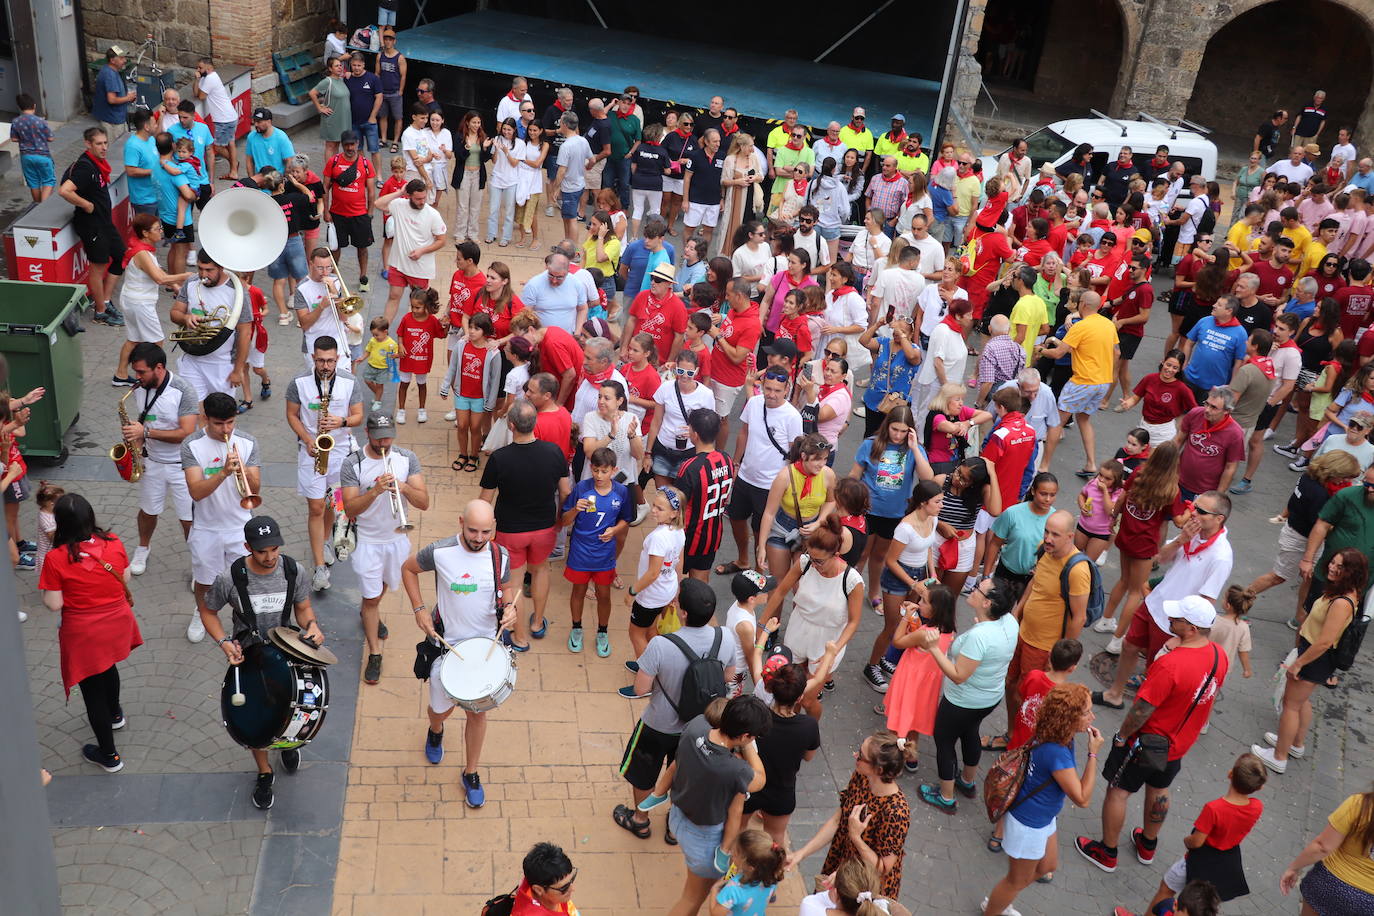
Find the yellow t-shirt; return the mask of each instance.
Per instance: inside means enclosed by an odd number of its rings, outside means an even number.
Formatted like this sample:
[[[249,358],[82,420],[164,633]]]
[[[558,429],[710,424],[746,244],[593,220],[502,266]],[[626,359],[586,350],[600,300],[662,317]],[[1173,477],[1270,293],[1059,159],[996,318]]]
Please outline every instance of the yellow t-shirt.
[[[1074,554],[1058,559],[1047,552],[1038,559],[1030,586],[1030,593],[1023,610],[1019,633],[1021,640],[1038,649],[1049,651],[1062,636],[1069,609],[1065,607],[1061,586],[1061,575],[1065,564]],[[1087,563],[1080,563],[1071,570],[1069,581],[1070,597],[1090,594],[1091,576]]]
[[[977,175],[971,175],[965,178],[961,178],[956,181],[955,192],[959,218],[971,218],[974,214],[977,204],[982,192],[982,184]]]
[[[1094,314],[1080,320],[1071,327],[1063,340],[1073,351],[1071,360],[1073,371],[1071,382],[1078,385],[1095,385],[1110,384],[1114,376],[1115,349],[1119,340],[1117,329],[1111,320],[1099,314]]]
[[[399,352],[398,343],[390,336],[380,341],[373,337],[369,337],[364,348],[364,357],[368,366],[375,369],[386,369],[388,365],[387,360],[388,356],[398,356]]]
[[[1311,232],[1304,225],[1300,225],[1292,229],[1286,228],[1282,230],[1281,235],[1292,240],[1294,244],[1293,257],[1297,258],[1301,264],[1307,248],[1313,238]]]
[[[1248,225],[1244,220],[1240,220],[1231,227],[1227,234],[1227,239],[1238,251],[1254,251],[1257,247],[1260,234],[1256,234],[1256,229]],[[1240,258],[1231,258],[1228,263],[1228,270],[1239,270],[1243,263]]]
[[[1328,825],[1347,836],[1340,847],[1324,859],[1323,863],[1333,875],[1346,883],[1367,893],[1374,893],[1374,850],[1357,848],[1358,844],[1352,833],[1356,827],[1363,799],[1362,794],[1348,796],[1328,818]]]
[[[1313,238],[1305,248],[1301,264],[1295,275],[1295,281],[1310,273],[1314,273],[1322,260],[1327,254],[1327,248],[1320,240]]]
[[[621,244],[619,239],[608,235],[602,246],[607,259],[603,261],[596,261],[596,239],[590,238],[583,243],[584,256],[583,263],[585,267],[599,269],[605,278],[613,276],[618,268],[620,261]]]
[[[1026,325],[1026,334],[1021,345],[1026,354],[1026,365],[1032,365],[1036,339],[1043,325],[1049,322],[1047,305],[1038,295],[1028,294],[1018,299],[1010,314],[1011,334],[1014,341],[1018,325]]]
[[[865,152],[873,150],[875,141],[872,132],[866,128],[860,132],[855,131],[847,124],[839,130],[839,138],[847,148]]]

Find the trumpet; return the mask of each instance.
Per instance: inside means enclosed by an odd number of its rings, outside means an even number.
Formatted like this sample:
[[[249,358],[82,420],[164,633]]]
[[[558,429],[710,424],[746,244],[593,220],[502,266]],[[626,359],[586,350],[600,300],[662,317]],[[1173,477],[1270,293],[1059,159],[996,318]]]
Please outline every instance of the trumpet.
[[[231,441],[227,454],[232,457],[234,464],[234,473],[235,484],[240,497],[240,506],[245,509],[257,509],[263,501],[260,495],[253,493],[244,467],[236,447]]]
[[[339,296],[336,300],[335,304],[341,314],[346,317],[351,316],[365,308],[365,302],[361,296],[349,294],[336,261],[335,261],[331,252],[330,257],[334,272],[334,278],[339,288]]]
[[[115,464],[120,477],[128,482],[138,482],[143,475],[144,469],[141,446],[136,447],[125,439],[109,449],[108,456]],[[130,389],[119,401],[117,407],[118,417],[121,428],[130,422],[128,414],[124,406],[124,401],[139,388],[137,386]]]
[[[323,476],[327,475],[331,451],[335,443],[334,437],[326,432],[320,431],[315,438],[314,443],[316,450],[314,465],[314,473]],[[325,417],[329,415],[329,401],[322,396],[322,402],[319,413],[320,427]]]
[[[388,493],[393,516],[397,522],[396,533],[404,533],[411,531],[415,526],[408,522],[404,499],[400,493],[399,486],[389,463],[389,457],[391,450],[387,449],[382,454],[384,473],[392,473],[393,479],[388,489]]]

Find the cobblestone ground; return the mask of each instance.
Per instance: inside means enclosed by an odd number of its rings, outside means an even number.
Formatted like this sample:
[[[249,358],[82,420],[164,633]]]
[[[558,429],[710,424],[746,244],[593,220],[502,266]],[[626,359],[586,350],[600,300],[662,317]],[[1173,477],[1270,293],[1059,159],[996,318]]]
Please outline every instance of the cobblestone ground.
[[[638,708],[611,693],[626,682],[623,593],[617,593],[611,659],[567,654],[566,585],[555,565],[549,602],[550,636],[521,660],[517,690],[492,717],[482,768],[489,801],[481,811],[463,809],[457,778],[463,759],[460,722],[452,721],[444,765],[429,768],[421,756],[424,700],[409,670],[414,635],[393,596],[382,605],[394,635],[382,684],[359,692],[355,592],[347,568],[336,568],[335,587],[319,604],[322,623],[342,660],[332,673],[336,707],[295,783],[279,784],[277,806],[266,816],[246,803],[251,783],[247,755],[224,735],[216,702],[224,662],[212,647],[188,645],[183,634],[191,611],[186,554],[174,522],[160,525],[147,573],[134,584],[145,643],[121,668],[129,727],[117,735],[127,768],[115,777],[97,773],[80,761],[80,746],[90,738],[78,696],[65,703],[57,676],[56,623],[37,601],[32,575],[20,580],[26,651],[44,762],[58,777],[48,790],[65,905],[68,913],[473,913],[482,900],[515,884],[520,856],[538,838],[565,844],[582,870],[576,897],[587,914],[663,912],[675,897],[683,874],[680,854],[662,844],[662,817],[655,815],[653,839],[639,842],[610,823],[610,809],[628,794],[614,771]],[[1102,875],[1072,852],[1072,837],[1099,832],[1100,789],[1089,809],[1063,812],[1058,843],[1062,860],[1052,885],[1032,885],[1016,903],[1023,913],[1109,913],[1115,904],[1143,908],[1202,804],[1222,793],[1229,763],[1274,724],[1271,673],[1293,641],[1283,622],[1292,612],[1295,592],[1286,585],[1263,595],[1252,613],[1255,679],[1232,678],[1208,733],[1188,757],[1177,781],[1156,864],[1142,867],[1126,854],[1116,875]],[[1244,846],[1253,894],[1226,906],[1228,915],[1297,912],[1297,901],[1277,895],[1278,874],[1344,796],[1370,785],[1374,695],[1365,657],[1337,692],[1319,691],[1311,755],[1262,790],[1267,811]],[[972,913],[1006,865],[983,847],[988,826],[976,804],[948,817],[919,804],[915,788],[933,777],[933,747],[923,740],[921,772],[901,778],[913,812],[901,899],[920,914]],[[107,383],[123,333],[93,324],[82,340],[85,364],[82,416],[67,437],[72,456],[64,467],[34,470],[90,497],[99,518],[129,543],[134,537],[135,489],[117,480],[103,453],[115,442],[115,392]],[[878,617],[868,613],[825,706],[822,753],[802,770],[791,837],[799,845],[829,816],[852,769],[851,749],[882,721],[871,710],[879,698],[860,680],[859,659],[881,626]],[[258,436],[265,464],[265,508],[283,524],[289,554],[305,558],[304,506],[294,492],[294,446],[283,422],[281,391],[300,367],[299,330],[272,325],[268,360],[278,395],[242,417],[242,427]],[[442,402],[431,402],[431,422],[403,426],[398,441],[420,453],[436,503],[418,518],[417,544],[453,533],[462,503],[476,494],[474,475],[453,475]],[[1264,522],[1285,500],[1294,475],[1270,452],[1249,496],[1237,497],[1229,531],[1237,556],[1232,582],[1246,583],[1269,567],[1278,530]],[[1055,459],[1063,506],[1071,506],[1082,449],[1071,430]],[[1100,458],[1116,449],[1136,417],[1107,413],[1096,418]],[[538,255],[484,245],[483,261],[504,260],[520,283],[538,269]],[[1133,374],[1148,372],[1160,355],[1168,318],[1153,316]],[[788,881],[777,911],[788,912],[820,864],[819,856]],[[292,138],[319,165],[322,150],[313,127]],[[622,558],[621,573],[632,573],[642,535],[636,528]],[[850,428],[841,441],[842,471],[858,445],[861,428]],[[380,313],[386,290],[373,274],[370,312]],[[23,192],[13,171],[0,182],[6,201]],[[439,254],[440,289],[452,270],[452,248]],[[1122,714],[1099,710],[1099,727],[1113,731]],[[32,537],[35,512],[23,505],[20,532]],[[558,229],[542,215],[541,253]],[[1109,588],[1119,572],[1114,554],[1102,573]],[[344,273],[355,290],[355,261],[345,256]],[[1099,652],[1106,638],[1088,634],[1088,652]],[[1128,827],[1140,821],[1139,801],[1129,810]],[[724,608],[728,583],[715,581]],[[1085,664],[1074,679],[1093,681]]]

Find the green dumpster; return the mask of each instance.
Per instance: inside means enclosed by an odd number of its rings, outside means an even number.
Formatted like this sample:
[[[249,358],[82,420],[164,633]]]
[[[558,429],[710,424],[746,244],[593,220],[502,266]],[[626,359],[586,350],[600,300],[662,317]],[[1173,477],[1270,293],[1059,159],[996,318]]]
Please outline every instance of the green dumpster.
[[[88,304],[85,285],[0,280],[0,351],[8,365],[8,387],[11,395],[20,396],[36,387],[46,388],[46,395],[32,406],[25,436],[18,441],[26,457],[64,459],[66,454],[63,439],[66,431],[79,415],[83,390],[82,352],[79,340],[79,311]]]

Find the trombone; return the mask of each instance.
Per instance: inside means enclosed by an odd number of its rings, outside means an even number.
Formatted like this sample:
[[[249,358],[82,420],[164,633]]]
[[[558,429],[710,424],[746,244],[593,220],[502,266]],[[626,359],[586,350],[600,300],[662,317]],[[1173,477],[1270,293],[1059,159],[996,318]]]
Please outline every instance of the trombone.
[[[343,280],[340,269],[331,252],[330,257],[332,267],[333,265],[334,278],[339,288],[339,295],[335,303],[341,314],[346,317],[351,316],[365,308],[365,302],[361,296],[350,294]]]
[[[257,509],[263,502],[261,496],[252,492],[245,468],[242,463],[235,445],[231,441],[228,451],[234,463],[234,476],[236,487],[240,496],[240,506],[245,509]]]
[[[396,533],[405,533],[411,531],[415,526],[408,522],[405,506],[405,501],[399,490],[399,486],[389,462],[390,449],[385,449],[382,456],[384,472],[392,475],[393,479],[388,489],[388,493],[393,517],[397,522]]]

